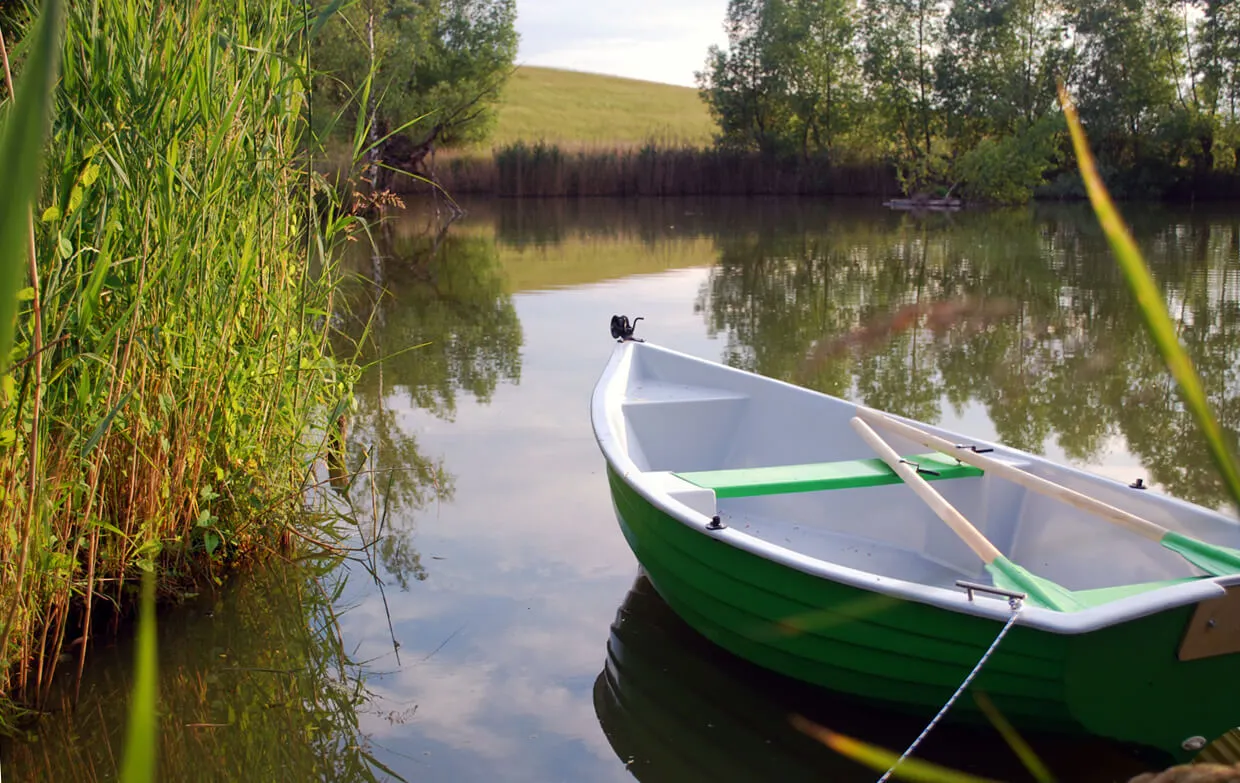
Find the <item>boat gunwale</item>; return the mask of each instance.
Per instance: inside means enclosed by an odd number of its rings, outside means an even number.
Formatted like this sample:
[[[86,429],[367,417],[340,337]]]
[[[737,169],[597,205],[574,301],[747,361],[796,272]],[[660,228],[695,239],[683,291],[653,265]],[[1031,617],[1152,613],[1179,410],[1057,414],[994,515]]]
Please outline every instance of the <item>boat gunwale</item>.
[[[1006,622],[1011,612],[1006,599],[981,594],[972,599],[962,590],[933,586],[869,572],[807,555],[730,527],[710,529],[711,518],[650,485],[644,472],[631,459],[609,424],[609,413],[619,414],[636,349],[664,353],[687,362],[761,378],[764,382],[794,389],[799,392],[853,405],[850,401],[707,360],[647,342],[624,341],[616,345],[593,390],[589,411],[596,440],[610,469],[642,498],[672,519],[710,538],[814,577],[951,611]],[[1016,623],[1032,628],[1062,635],[1084,634],[1175,608],[1224,595],[1228,586],[1240,584],[1240,574],[1203,578],[1156,589],[1071,612],[1062,612],[1025,604]],[[1094,479],[1115,481],[977,438],[969,438],[978,445],[1018,454],[1023,458]],[[1202,507],[1165,495],[1159,499],[1171,507],[1198,510]],[[927,426],[894,414],[886,414],[915,426]]]

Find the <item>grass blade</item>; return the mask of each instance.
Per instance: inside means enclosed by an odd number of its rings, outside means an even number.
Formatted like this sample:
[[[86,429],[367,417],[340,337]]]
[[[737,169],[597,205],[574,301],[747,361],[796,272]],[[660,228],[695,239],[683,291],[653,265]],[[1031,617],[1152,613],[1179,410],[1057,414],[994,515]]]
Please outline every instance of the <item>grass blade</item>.
[[[843,755],[874,770],[884,773],[899,760],[900,755],[827,729],[799,715],[793,715],[790,719],[795,728]],[[989,779],[982,778],[912,758],[906,758],[892,773],[891,778],[922,783],[995,783]]]
[[[999,733],[1037,783],[1054,783],[1055,778],[1027,742],[983,692],[976,692],[973,697],[979,708]]]
[[[117,402],[96,427],[80,451],[80,455],[83,459],[90,454],[103,436],[107,432],[116,416],[134,394],[132,388]]]
[[[146,570],[143,574],[135,659],[136,676],[129,707],[129,719],[120,780],[124,783],[148,783],[155,780],[156,772],[157,727],[157,678],[158,670],[155,610],[155,578],[153,570]]]
[[[16,294],[21,287],[23,261],[27,258],[29,233],[28,224],[31,206],[37,192],[45,138],[49,127],[60,52],[61,0],[47,0],[31,37],[32,44],[4,126],[0,133],[0,168],[9,184],[6,197],[0,200],[0,368],[6,367],[13,338],[17,303]]]
[[[317,38],[318,34],[334,14],[337,13],[343,4],[344,0],[332,0],[316,17],[310,32],[310,39]]]
[[[1164,300],[1145,262],[1099,176],[1078,116],[1065,88],[1060,84],[1059,97],[1066,117],[1078,163],[1091,204],[1124,275],[1136,297],[1146,325],[1166,365],[1179,386],[1184,401],[1203,433],[1211,455],[1235,504],[1240,508],[1240,473],[1234,455],[1210,406],[1190,358],[1179,342],[1174,324],[1166,308]]]

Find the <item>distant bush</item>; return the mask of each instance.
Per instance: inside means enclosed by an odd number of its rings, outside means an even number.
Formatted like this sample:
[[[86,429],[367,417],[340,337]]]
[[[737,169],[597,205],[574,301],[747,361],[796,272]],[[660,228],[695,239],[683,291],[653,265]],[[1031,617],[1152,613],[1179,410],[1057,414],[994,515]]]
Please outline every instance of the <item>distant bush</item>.
[[[1058,139],[1064,123],[1061,115],[1051,115],[1034,124],[1018,135],[986,139],[960,157],[956,164],[956,171],[964,195],[971,200],[1009,204],[1025,203],[1032,199],[1036,188],[1044,184],[1045,174],[1056,165],[1058,152]]]

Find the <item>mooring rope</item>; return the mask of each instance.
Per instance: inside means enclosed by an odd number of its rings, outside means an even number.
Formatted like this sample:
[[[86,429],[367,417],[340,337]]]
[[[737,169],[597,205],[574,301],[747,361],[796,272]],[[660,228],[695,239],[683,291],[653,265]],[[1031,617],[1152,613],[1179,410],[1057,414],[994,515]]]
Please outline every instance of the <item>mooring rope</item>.
[[[1012,611],[1008,620],[968,675],[953,694],[905,751],[878,781],[878,783],[886,783],[895,771],[914,751],[935,726],[945,715],[982,669],[988,660],[997,649],[1002,640],[1017,620],[1022,605],[1018,598],[1010,601]]]

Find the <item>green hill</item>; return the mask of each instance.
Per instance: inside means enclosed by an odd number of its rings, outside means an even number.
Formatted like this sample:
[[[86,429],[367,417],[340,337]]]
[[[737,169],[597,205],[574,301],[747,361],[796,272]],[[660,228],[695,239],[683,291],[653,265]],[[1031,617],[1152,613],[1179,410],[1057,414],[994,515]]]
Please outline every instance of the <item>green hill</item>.
[[[564,146],[601,147],[632,147],[652,140],[664,144],[690,144],[700,146],[709,143],[714,127],[707,108],[694,88],[609,76],[522,65],[517,69],[507,83],[498,111],[498,124],[487,146],[503,146],[518,141],[534,142],[542,140]]]

